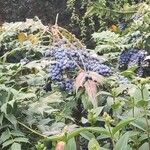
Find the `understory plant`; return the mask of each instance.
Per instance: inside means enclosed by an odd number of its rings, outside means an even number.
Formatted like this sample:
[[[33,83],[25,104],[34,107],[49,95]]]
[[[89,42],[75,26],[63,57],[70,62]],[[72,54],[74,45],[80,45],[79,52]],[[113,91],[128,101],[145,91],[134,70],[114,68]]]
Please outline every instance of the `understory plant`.
[[[10,23],[3,24],[0,31],[0,126],[0,149],[23,150],[29,149],[46,150],[81,150],[85,149],[94,150],[145,150],[150,149],[150,132],[149,128],[150,124],[149,111],[150,107],[149,103],[150,99],[149,56],[149,6],[147,2],[138,3],[134,6],[129,2],[123,1],[111,3],[107,1],[90,1],[90,3],[84,0],[83,10],[84,6],[88,8],[85,18],[89,15],[95,15],[105,19],[106,22],[110,13],[115,23],[119,17],[126,13],[133,17],[121,31],[116,25],[108,27],[101,25],[105,31],[94,33],[93,37],[96,42],[96,46],[95,50],[88,49],[73,35],[65,29],[57,25],[57,18],[55,26],[50,27],[44,26],[38,18],[30,19],[24,22]],[[71,9],[75,9],[76,1],[69,1],[68,5],[72,6]],[[128,19],[125,14],[124,18]]]

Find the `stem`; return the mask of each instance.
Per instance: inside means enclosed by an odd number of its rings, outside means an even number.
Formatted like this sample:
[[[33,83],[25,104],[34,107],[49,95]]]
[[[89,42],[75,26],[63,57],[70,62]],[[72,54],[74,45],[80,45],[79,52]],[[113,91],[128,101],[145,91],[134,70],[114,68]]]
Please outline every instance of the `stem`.
[[[132,100],[133,104],[133,110],[132,108],[133,117],[134,119],[135,113],[134,114],[135,110],[134,104],[135,106],[134,98],[132,98],[133,102]]]
[[[80,140],[79,135],[76,137],[75,138],[76,146],[76,150],[80,150]]]
[[[116,103],[116,101],[115,103],[116,99],[114,95],[113,97],[113,101],[115,105]]]
[[[147,113],[147,109],[148,108],[144,107],[145,120],[146,120],[147,127],[149,130],[149,125]],[[149,146],[149,150],[150,150],[150,136],[149,131],[147,131],[148,141]]]
[[[113,148],[114,148],[115,143],[113,134],[112,133],[110,128],[110,124],[107,124],[108,129],[111,137]]]
[[[133,119],[135,116],[135,106],[134,108],[135,104],[134,98],[131,98],[132,103],[133,107],[132,106],[132,111]],[[139,149],[138,146],[139,145],[137,136],[136,137],[137,140],[135,140],[135,148],[136,146],[135,150],[138,150]],[[137,128],[135,127],[133,127],[134,131],[137,132]]]
[[[120,11],[107,8],[101,7],[98,6],[97,9],[104,10],[116,13],[121,14],[133,14],[139,12],[137,11]]]
[[[46,138],[48,137],[44,135],[39,133],[36,131],[30,128],[24,124],[19,121],[18,120],[18,124],[22,125],[24,127],[29,130],[33,133],[44,138]]]
[[[147,106],[144,106],[143,109],[144,109],[144,113],[147,126],[147,127],[149,130],[149,125],[147,111]],[[144,100],[144,94],[143,89],[144,91],[144,85],[141,85],[141,89],[140,87],[141,92],[142,100]],[[146,132],[147,132],[148,139],[149,149],[150,150],[150,135],[148,129]]]
[[[59,14],[57,13],[55,21],[55,25],[58,25],[58,18]]]

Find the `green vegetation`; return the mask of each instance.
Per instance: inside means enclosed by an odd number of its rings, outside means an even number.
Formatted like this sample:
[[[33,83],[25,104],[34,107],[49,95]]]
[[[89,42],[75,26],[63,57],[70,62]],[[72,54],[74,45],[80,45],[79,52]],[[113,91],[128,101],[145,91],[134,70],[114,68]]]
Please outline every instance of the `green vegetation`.
[[[0,149],[5,150],[56,150],[146,150],[150,150],[150,116],[149,112],[150,106],[150,4],[147,2],[127,1],[128,0],[114,1],[101,0],[89,1],[83,0],[79,2],[75,0],[68,0],[68,9],[72,10],[71,24],[72,28],[79,27],[80,31],[80,40],[64,28],[58,26],[59,23],[56,16],[56,24],[50,27],[42,24],[38,17],[32,19],[28,19],[24,22],[4,23],[0,28]],[[93,43],[94,49],[87,49],[85,45],[90,41]],[[91,29],[88,33],[89,27]]]

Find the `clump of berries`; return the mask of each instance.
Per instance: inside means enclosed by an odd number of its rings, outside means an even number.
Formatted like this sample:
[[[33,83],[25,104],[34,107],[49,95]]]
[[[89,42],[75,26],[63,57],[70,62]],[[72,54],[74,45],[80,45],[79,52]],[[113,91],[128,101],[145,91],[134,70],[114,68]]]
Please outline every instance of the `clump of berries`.
[[[118,62],[119,68],[127,69],[135,66],[136,68],[137,66],[136,72],[138,76],[142,76],[143,74],[144,64],[144,60],[147,54],[147,52],[143,50],[133,49],[128,49],[130,50],[126,50],[122,51],[122,52],[119,57]]]
[[[92,71],[104,76],[109,76],[111,73],[111,69],[107,66],[101,63],[98,57],[92,56],[86,49],[77,47],[72,44],[68,46],[65,42],[61,40],[61,41],[54,44],[50,49],[45,52],[45,56],[51,59],[54,62],[49,66],[48,71],[50,79],[51,77],[52,82],[58,85],[61,89],[61,90],[69,92],[73,91],[73,86],[74,80],[76,76],[77,71],[82,70],[88,71]]]

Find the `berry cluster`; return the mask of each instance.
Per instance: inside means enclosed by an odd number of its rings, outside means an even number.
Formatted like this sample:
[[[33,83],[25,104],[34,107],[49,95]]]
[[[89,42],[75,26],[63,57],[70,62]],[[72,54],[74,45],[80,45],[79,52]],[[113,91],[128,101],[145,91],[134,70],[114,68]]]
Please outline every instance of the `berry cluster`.
[[[119,58],[118,61],[119,68],[123,68],[125,69],[130,68],[136,66],[137,68],[137,74],[138,76],[142,76],[143,75],[143,71],[144,59],[145,58],[147,54],[146,51],[142,50],[132,49],[128,49],[130,50],[125,50],[121,53]]]
[[[69,79],[64,79],[60,84],[60,88],[63,90],[71,92],[73,89],[73,80]]]
[[[87,71],[91,71],[96,72],[101,75],[106,76],[110,75],[111,73],[111,71],[109,67],[101,63],[100,64],[100,60],[97,57],[93,56],[92,57],[90,53],[88,53],[86,49],[79,49],[76,47],[72,45],[69,45],[68,47],[64,44],[58,44],[58,43],[54,45],[50,50],[46,51],[45,56],[50,58],[54,63],[53,63],[49,66],[48,71],[50,77],[52,81],[58,85],[62,90],[71,91],[72,91],[73,87],[74,77],[77,75],[74,73],[80,69]]]

